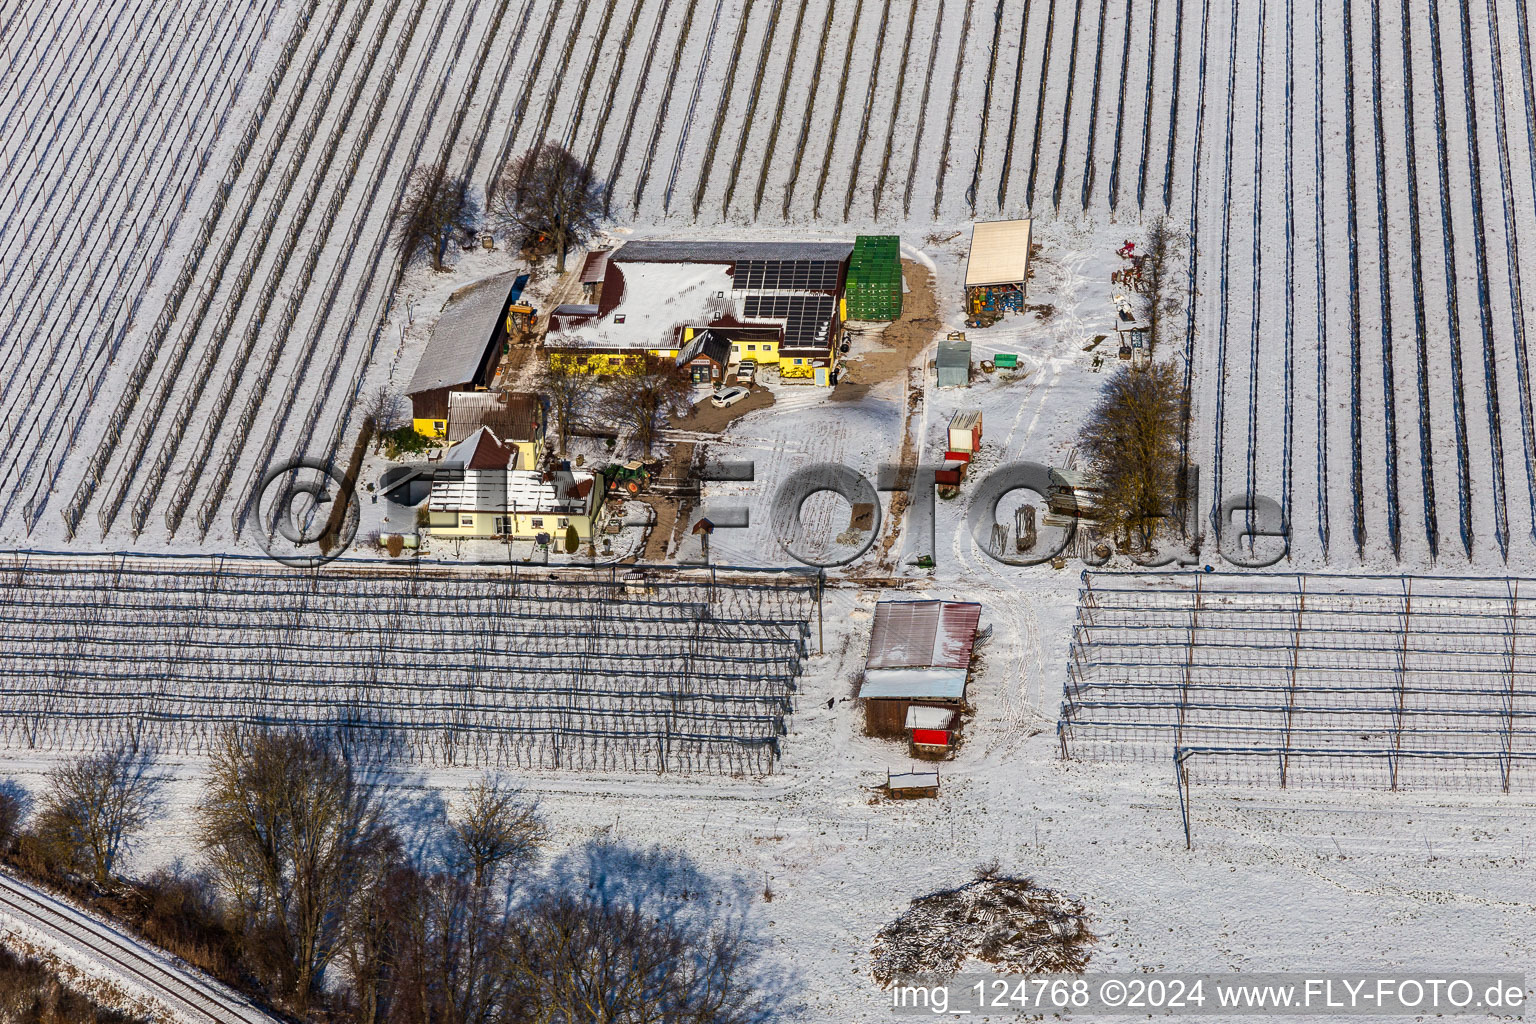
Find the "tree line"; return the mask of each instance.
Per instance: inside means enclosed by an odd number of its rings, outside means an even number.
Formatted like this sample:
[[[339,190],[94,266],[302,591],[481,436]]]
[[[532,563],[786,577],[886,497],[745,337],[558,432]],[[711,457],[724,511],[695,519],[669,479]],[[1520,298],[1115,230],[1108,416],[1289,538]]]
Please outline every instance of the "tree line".
[[[199,869],[169,868],[137,881],[120,877],[121,860],[159,817],[166,780],[150,751],[122,746],[78,759],[51,771],[34,812],[15,784],[0,787],[0,840],[9,864],[24,875],[64,889],[292,1019],[350,1024],[651,1024],[744,1024],[775,1019],[788,987],[763,960],[751,895],[742,883],[710,875],[676,852],[635,848],[609,836],[549,857],[548,826],[535,801],[494,774],[481,777],[450,808],[435,790],[403,787],[390,759],[344,732],[228,731],[214,754],[194,813]]]
[[[555,255],[557,273],[564,273],[567,253],[595,232],[602,215],[605,193],[590,167],[558,143],[546,143],[507,163],[488,190],[482,207],[466,174],[453,175],[443,163],[419,166],[412,172],[396,218],[398,224],[397,245],[400,257],[407,265],[425,259],[436,272],[446,271],[447,248],[457,234],[470,236],[488,223],[531,256]]]

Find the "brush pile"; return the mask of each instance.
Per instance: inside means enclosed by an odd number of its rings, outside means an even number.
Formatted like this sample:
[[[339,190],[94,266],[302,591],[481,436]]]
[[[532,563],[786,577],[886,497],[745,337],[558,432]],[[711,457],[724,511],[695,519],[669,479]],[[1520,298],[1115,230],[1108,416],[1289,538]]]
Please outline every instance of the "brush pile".
[[[980,961],[1008,974],[1079,973],[1090,959],[1086,947],[1097,939],[1086,927],[1084,905],[1077,899],[1034,886],[1031,880],[984,873],[969,884],[913,899],[909,910],[879,933],[872,955],[874,977],[884,986],[900,975],[951,976],[970,960]]]

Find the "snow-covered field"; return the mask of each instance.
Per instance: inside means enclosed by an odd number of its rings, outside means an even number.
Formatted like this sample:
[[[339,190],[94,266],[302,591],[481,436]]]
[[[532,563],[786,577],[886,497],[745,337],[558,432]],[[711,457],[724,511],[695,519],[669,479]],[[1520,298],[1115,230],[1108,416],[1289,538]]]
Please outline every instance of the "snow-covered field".
[[[1526,5],[1517,0],[1308,3],[1296,0],[391,0],[82,0],[52,5],[0,0],[0,515],[4,545],[249,553],[253,485],[276,460],[346,451],[358,425],[356,397],[379,382],[405,380],[450,288],[513,264],[507,253],[454,253],[454,274],[397,273],[388,221],[412,167],[440,159],[483,189],[506,160],[547,139],[565,142],[609,183],[614,236],[845,237],[872,229],[901,233],[907,257],[933,267],[942,329],[957,329],[970,221],[1032,214],[1041,246],[1030,299],[1056,309],[971,333],[976,358],[1018,352],[1024,374],[980,377],[968,391],[934,389],[926,361],[846,402],[813,388],[776,386],[775,403],[706,440],[712,455],[758,462],[753,484],[710,484],[705,502],[748,506],[752,525],[713,536],[715,562],[783,564],[768,512],[776,482],[813,461],[842,461],[872,480],[908,446],[933,459],[956,408],[984,411],[982,470],[1021,458],[1063,466],[1102,379],[1083,343],[1111,329],[1113,250],[1165,211],[1192,239],[1181,262],[1194,301],[1160,354],[1186,360],[1196,401],[1191,459],[1202,468],[1202,512],[1245,492],[1274,498],[1289,518],[1291,568],[1536,572],[1536,447],[1524,329],[1536,205],[1536,91]],[[867,968],[871,937],[914,896],[961,881],[991,859],[1087,902],[1104,968],[1519,967],[1530,962],[1529,803],[1524,796],[1230,789],[1196,778],[1192,852],[1185,852],[1171,765],[1061,762],[1054,733],[1079,577],[1071,570],[1001,565],[967,531],[968,495],[937,505],[932,575],[906,567],[923,546],[912,525],[838,576],[828,596],[825,648],[809,660],[776,773],[760,780],[526,771],[565,845],[606,831],[637,843],[663,842],[773,889],[762,910],[818,1021],[886,1020]],[[868,789],[906,761],[899,746],[863,738],[848,697],[864,655],[877,580],[912,573],[904,593],[980,600],[994,633],[971,693],[978,712],[936,802],[882,803]],[[181,760],[169,819],[135,867],[189,855],[200,761]],[[35,788],[53,753],[11,750],[0,767]],[[820,501],[806,516],[812,529],[841,528],[848,510]],[[470,773],[439,769],[408,784],[462,785]]]
[[[1377,567],[1529,565],[1536,542],[1536,424],[1532,418],[1525,318],[1533,257],[1519,245],[1536,221],[1536,112],[1527,5],[1516,2],[1311,5],[1264,1],[1214,6],[1195,59],[1204,99],[1188,140],[1202,169],[1190,187],[1189,231],[1199,241],[1191,326],[1200,441],[1194,457],[1207,468],[1205,496],[1214,527],[1219,496],[1261,494],[1279,502],[1289,518],[1293,558],[1305,565],[1361,563]]]
[[[900,230],[912,246],[925,230],[1026,213],[1065,229],[1129,236],[1165,210],[1193,237],[1186,269],[1197,298],[1185,327],[1198,404],[1194,451],[1211,517],[1221,495],[1260,493],[1282,504],[1299,562],[1391,566],[1526,563],[1536,551],[1536,429],[1529,392],[1519,234],[1536,216],[1536,97],[1527,10],[1517,2],[1311,5],[1300,0],[1156,0],[1152,3],[941,0],[398,0],[96,5],[4,5],[3,91],[4,346],[0,390],[8,415],[0,536],[18,545],[56,546],[71,532],[94,544],[200,550],[243,548],[253,486],[276,459],[341,451],[357,425],[356,396],[393,372],[405,333],[388,220],[411,167],[440,158],[483,188],[506,160],[545,140],[559,140],[590,161],[611,188],[610,215],[647,233]]]

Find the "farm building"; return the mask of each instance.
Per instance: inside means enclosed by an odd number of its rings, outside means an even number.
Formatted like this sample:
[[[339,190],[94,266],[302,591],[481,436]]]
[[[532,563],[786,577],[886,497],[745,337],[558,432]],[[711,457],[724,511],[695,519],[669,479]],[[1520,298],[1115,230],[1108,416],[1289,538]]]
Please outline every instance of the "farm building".
[[[902,277],[899,236],[857,236],[850,259],[844,301],[844,315],[846,319],[874,321],[890,321],[900,318],[902,306]]]
[[[958,714],[954,708],[909,705],[904,725],[909,737],[913,753],[918,756],[941,756],[948,752],[956,738],[955,724]]]
[[[447,440],[453,445],[465,440],[481,428],[488,428],[498,439],[517,448],[519,464],[525,468],[537,467],[542,457],[546,423],[545,410],[538,395],[525,392],[454,392],[449,395]]]
[[[882,601],[876,606],[868,657],[859,696],[864,701],[867,735],[910,738],[907,714],[912,707],[936,707],[954,711],[964,703],[981,606],[978,602],[928,601]]]
[[[948,452],[964,456],[963,461],[968,461],[980,447],[982,434],[982,411],[978,409],[961,409],[954,413],[948,426]]]
[[[490,387],[508,336],[507,308],[519,298],[528,276],[509,272],[471,283],[452,293],[431,333],[406,392],[411,403],[414,428],[428,437],[448,438],[449,393],[483,391]]]
[[[611,250],[596,250],[587,254],[579,279],[583,294],[582,304],[595,306],[600,303],[603,282],[605,278]]]
[[[676,365],[696,384],[719,382],[723,380],[730,361],[731,341],[721,333],[707,328],[696,333],[676,358]]]
[[[548,481],[543,473],[520,467],[518,448],[502,441],[485,427],[448,449],[428,499],[429,530],[438,537],[537,540],[541,535],[560,543],[571,525],[583,542],[591,538],[602,492],[591,473],[578,473]]]
[[[935,365],[938,387],[969,387],[971,363],[971,345],[963,334],[952,334],[946,340],[939,342]]]
[[[978,223],[974,225],[965,278],[966,315],[973,320],[985,323],[999,318],[1006,312],[1023,312],[1031,246],[1031,220],[1021,220]]]
[[[749,358],[761,365],[777,364],[784,379],[831,384],[842,327],[841,307],[851,242],[726,242],[632,241],[607,255],[602,282],[592,285],[593,304],[560,307],[552,317],[544,345],[551,359],[597,372],[612,372],[646,354],[676,360],[698,332],[707,328],[728,342],[730,363]]]

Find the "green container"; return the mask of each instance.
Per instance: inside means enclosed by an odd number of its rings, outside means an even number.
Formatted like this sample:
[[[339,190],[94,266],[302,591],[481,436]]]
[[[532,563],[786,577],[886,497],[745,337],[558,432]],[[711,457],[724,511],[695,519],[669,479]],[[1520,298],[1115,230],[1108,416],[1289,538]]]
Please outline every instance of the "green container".
[[[902,282],[898,236],[857,236],[850,260],[845,289],[846,314],[849,319],[877,321],[897,320],[900,316],[902,307]]]
[[[1018,358],[1017,354],[1009,353],[999,353],[994,357],[993,361],[996,368],[1003,369],[1013,369],[1017,368],[1018,362]]]

